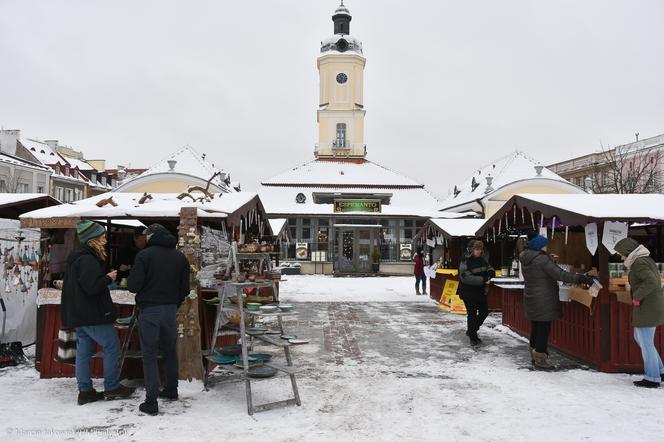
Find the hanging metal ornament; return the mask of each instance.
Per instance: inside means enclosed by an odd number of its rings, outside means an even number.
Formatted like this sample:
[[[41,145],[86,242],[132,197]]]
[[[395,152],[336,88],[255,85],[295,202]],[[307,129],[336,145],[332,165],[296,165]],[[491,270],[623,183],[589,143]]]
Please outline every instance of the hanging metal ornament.
[[[569,227],[567,226],[565,226],[565,245],[567,245],[568,241]]]
[[[533,231],[535,228],[534,216],[532,212],[530,212],[531,223],[532,225]]]

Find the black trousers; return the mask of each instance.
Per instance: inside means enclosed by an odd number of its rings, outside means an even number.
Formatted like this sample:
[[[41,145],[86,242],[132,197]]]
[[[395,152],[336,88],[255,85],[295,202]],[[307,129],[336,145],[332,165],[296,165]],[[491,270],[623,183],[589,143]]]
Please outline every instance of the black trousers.
[[[536,349],[534,350],[540,353],[548,353],[548,340],[550,332],[551,322],[549,321],[531,321],[530,347]]]
[[[484,294],[474,294],[472,295],[465,295],[462,299],[465,305],[467,313],[467,334],[472,337],[477,335],[478,330],[488,316],[488,307],[487,296]]]
[[[159,393],[159,373],[157,361],[157,356],[161,352],[166,372],[166,384],[164,388],[170,392],[178,391],[178,362],[176,350],[177,329],[176,320],[177,307],[174,303],[169,305],[157,305],[141,308],[139,315],[139,334],[143,360],[144,381],[146,390],[146,402],[156,401]]]

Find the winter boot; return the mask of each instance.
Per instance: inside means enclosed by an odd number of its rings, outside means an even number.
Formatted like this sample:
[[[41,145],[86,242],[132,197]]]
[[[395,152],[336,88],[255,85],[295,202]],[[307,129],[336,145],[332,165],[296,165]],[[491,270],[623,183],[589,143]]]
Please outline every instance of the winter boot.
[[[548,358],[548,354],[535,351],[533,351],[534,364],[533,365],[535,369],[542,370],[550,371],[555,370],[556,367],[550,363]]]
[[[423,289],[422,295],[428,295],[428,292],[427,294],[426,289]]]
[[[531,363],[534,367],[535,364],[535,361],[533,353],[534,353],[535,349],[531,347],[529,347],[529,351],[531,362]]]
[[[158,414],[158,405],[157,401],[150,402],[146,401],[139,405],[139,411],[146,414],[153,416],[159,415]]]
[[[107,400],[126,398],[130,397],[134,392],[135,388],[131,387],[127,387],[121,384],[119,384],[116,388],[108,391],[104,391],[104,395]]]
[[[98,392],[94,389],[88,391],[79,391],[77,401],[78,405],[82,405],[104,399],[104,392]]]
[[[419,288],[420,287],[416,287],[416,295],[421,295]]]
[[[162,389],[158,395],[159,398],[170,400],[177,400],[178,398],[178,391],[176,390],[172,391],[174,390]]]
[[[657,388],[661,387],[659,382],[655,382],[644,379],[641,379],[643,380],[633,382],[635,386],[639,387],[650,388]]]

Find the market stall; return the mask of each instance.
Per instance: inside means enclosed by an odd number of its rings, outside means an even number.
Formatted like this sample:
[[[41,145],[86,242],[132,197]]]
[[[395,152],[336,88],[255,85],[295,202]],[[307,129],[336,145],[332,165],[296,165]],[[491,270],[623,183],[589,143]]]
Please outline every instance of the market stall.
[[[468,242],[475,237],[475,233],[487,220],[475,218],[459,218],[455,219],[441,218],[433,218],[426,222],[424,226],[418,233],[416,237],[416,247],[423,247],[427,252],[433,265],[429,272],[429,284],[430,288],[429,295],[432,299],[440,303],[443,309],[455,313],[465,314],[465,308],[456,294],[458,283],[458,271],[459,265],[464,256]],[[490,286],[487,294],[489,309],[495,311],[501,311],[501,298],[499,289],[495,286]]]
[[[637,372],[643,369],[639,346],[633,340],[630,299],[626,292],[624,267],[613,255],[613,245],[628,234],[648,247],[655,262],[664,261],[661,225],[664,221],[664,194],[625,195],[607,194],[561,195],[552,194],[546,195],[520,194],[513,197],[475,233],[489,243],[506,243],[510,245],[502,258],[507,262],[524,247],[524,232],[535,230],[549,238],[549,252],[556,255],[559,264],[568,270],[579,272],[597,272],[601,289],[597,292],[594,288],[562,286],[560,291],[563,304],[563,318],[553,323],[550,340],[552,346],[604,372]],[[509,280],[497,280],[493,283],[501,288],[504,325],[525,336],[530,333],[530,324],[524,317],[523,284],[517,277]],[[664,336],[658,331],[655,340],[660,353],[664,348]]]
[[[74,368],[54,359],[60,322],[60,289],[53,284],[62,278],[66,256],[78,245],[74,226],[82,219],[100,220],[106,224],[109,240],[109,259],[107,271],[118,268],[119,248],[128,245],[121,240],[132,236],[132,227],[126,225],[128,220],[140,222],[147,225],[158,221],[178,237],[178,247],[188,258],[192,266],[192,290],[178,313],[179,335],[178,350],[187,360],[181,360],[180,378],[203,378],[203,357],[209,346],[214,327],[216,306],[204,301],[217,296],[217,284],[224,279],[237,278],[241,272],[243,277],[249,277],[256,264],[254,260],[248,260],[234,271],[229,268],[230,244],[235,243],[241,247],[271,249],[273,234],[261,202],[256,193],[241,192],[222,194],[192,193],[180,194],[108,193],[70,204],[38,210],[23,214],[20,218],[23,228],[40,228],[44,247],[40,257],[38,284],[40,288],[37,301],[39,306],[37,338],[37,367],[42,378],[73,376]],[[131,318],[134,312],[134,296],[123,287],[124,280],[110,288],[121,317]],[[127,358],[140,357],[137,334],[124,324],[118,324],[121,341],[127,344]],[[140,360],[124,363],[123,376],[132,377],[140,375]],[[219,346],[235,342],[236,336],[220,337]],[[101,376],[101,361],[93,363],[93,376]],[[271,292],[270,299],[275,299],[279,294]]]

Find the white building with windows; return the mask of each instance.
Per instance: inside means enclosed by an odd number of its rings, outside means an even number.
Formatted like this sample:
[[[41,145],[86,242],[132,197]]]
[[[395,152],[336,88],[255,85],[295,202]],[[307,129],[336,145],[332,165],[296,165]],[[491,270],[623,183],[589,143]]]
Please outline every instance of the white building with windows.
[[[17,147],[20,136],[20,130],[0,130],[0,193],[29,193],[50,194],[50,177],[53,171],[47,166],[43,165],[37,161],[22,158],[17,155]]]

